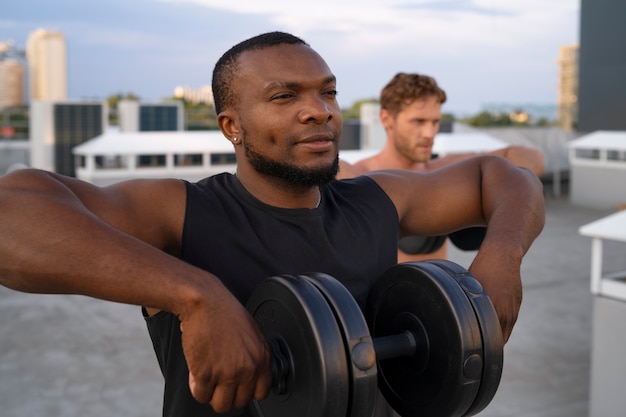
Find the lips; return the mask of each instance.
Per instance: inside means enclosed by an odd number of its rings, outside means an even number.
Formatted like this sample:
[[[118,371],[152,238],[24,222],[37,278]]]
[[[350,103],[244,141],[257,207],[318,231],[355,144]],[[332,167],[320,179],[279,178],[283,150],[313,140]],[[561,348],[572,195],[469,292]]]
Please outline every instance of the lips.
[[[299,143],[304,143],[325,142],[335,142],[336,140],[336,136],[332,133],[330,132],[322,134],[318,134],[306,137],[306,138],[299,141]]]
[[[318,134],[307,136],[296,143],[296,146],[300,147],[316,153],[321,152],[327,152],[335,149],[335,144],[337,140],[335,135],[329,132],[321,134]]]

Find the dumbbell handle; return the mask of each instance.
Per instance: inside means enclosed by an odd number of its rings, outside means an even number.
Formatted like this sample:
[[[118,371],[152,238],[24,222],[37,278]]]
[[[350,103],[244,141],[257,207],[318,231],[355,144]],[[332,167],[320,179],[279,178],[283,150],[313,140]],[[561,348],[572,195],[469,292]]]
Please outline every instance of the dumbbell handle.
[[[269,341],[270,351],[270,360],[272,376],[272,389],[276,395],[285,394],[287,391],[287,380],[290,369],[290,363],[289,354],[285,344],[280,339],[277,339]]]
[[[417,343],[414,334],[410,331],[407,330],[401,333],[393,335],[378,337],[373,339],[374,350],[376,355],[376,360],[381,360],[408,356],[412,356],[416,353]]]
[[[382,360],[400,357],[409,357],[415,355],[417,348],[417,343],[414,335],[411,331],[407,330],[401,333],[393,335],[378,337],[372,340],[376,357],[376,360]],[[272,381],[272,388],[275,394],[279,395],[287,392],[287,380],[290,370],[290,362],[288,350],[283,342],[278,339],[270,341]]]

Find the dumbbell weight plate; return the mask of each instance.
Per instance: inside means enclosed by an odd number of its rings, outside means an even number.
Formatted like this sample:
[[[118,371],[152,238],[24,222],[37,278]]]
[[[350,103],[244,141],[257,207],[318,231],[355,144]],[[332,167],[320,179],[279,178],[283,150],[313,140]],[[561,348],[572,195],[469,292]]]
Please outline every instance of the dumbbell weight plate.
[[[472,405],[464,415],[469,416],[477,414],[489,404],[495,395],[501,379],[503,364],[503,338],[499,321],[493,305],[479,282],[472,277],[466,269],[455,263],[445,260],[429,260],[425,262],[436,265],[450,274],[459,284],[472,304],[481,330],[483,353],[483,369],[479,391]]]
[[[410,255],[421,254],[428,254],[439,250],[444,244],[448,236],[421,236],[413,235],[402,238],[398,242],[398,248],[403,252]]]
[[[353,417],[363,417],[371,415],[377,394],[377,375],[374,349],[368,326],[360,307],[348,290],[336,279],[324,273],[311,273],[300,276],[315,285],[325,297],[334,313],[341,332],[344,338],[348,368],[350,376],[350,390],[349,409],[346,416]]]
[[[458,248],[464,251],[475,251],[479,249],[486,234],[486,227],[471,227],[454,232],[449,235],[451,242]]]
[[[261,417],[345,417],[348,409],[349,389],[349,379],[343,339],[333,312],[324,297],[316,287],[308,281],[289,275],[269,277],[255,289],[247,304],[247,309],[256,320],[268,341],[280,340],[282,346],[286,348],[289,367],[285,394],[278,394],[273,391],[262,401],[253,401],[251,408],[255,415]]]
[[[373,287],[368,298],[366,313],[372,339],[401,333],[409,328],[416,334],[418,342],[416,354],[412,357],[395,358],[378,361],[378,386],[389,404],[402,416],[461,416],[468,410],[474,401],[479,388],[482,369],[482,345],[480,329],[470,302],[456,281],[447,273],[435,265],[420,262],[395,265],[386,271]]]

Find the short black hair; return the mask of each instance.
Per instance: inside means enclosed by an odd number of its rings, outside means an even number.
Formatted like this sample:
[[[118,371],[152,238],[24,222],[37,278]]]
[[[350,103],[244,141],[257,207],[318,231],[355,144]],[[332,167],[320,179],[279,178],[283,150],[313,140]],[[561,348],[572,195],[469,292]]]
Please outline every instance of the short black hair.
[[[212,88],[214,99],[215,110],[218,115],[225,107],[234,106],[236,103],[236,98],[233,92],[232,85],[233,80],[238,67],[237,59],[243,52],[261,49],[282,44],[296,44],[309,45],[300,38],[288,33],[275,31],[258,35],[243,41],[234,46],[227,51],[222,56],[217,62],[213,71]]]

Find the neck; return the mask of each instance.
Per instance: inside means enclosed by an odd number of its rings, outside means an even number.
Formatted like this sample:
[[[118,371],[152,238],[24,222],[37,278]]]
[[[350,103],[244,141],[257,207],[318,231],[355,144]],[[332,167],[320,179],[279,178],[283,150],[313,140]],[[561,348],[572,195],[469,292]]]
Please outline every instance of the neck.
[[[264,203],[275,207],[284,208],[315,208],[319,206],[321,199],[321,193],[318,186],[308,187],[305,189],[287,184],[274,178],[266,178],[260,175],[250,176],[243,173],[238,169],[235,175],[244,188],[257,199]]]

